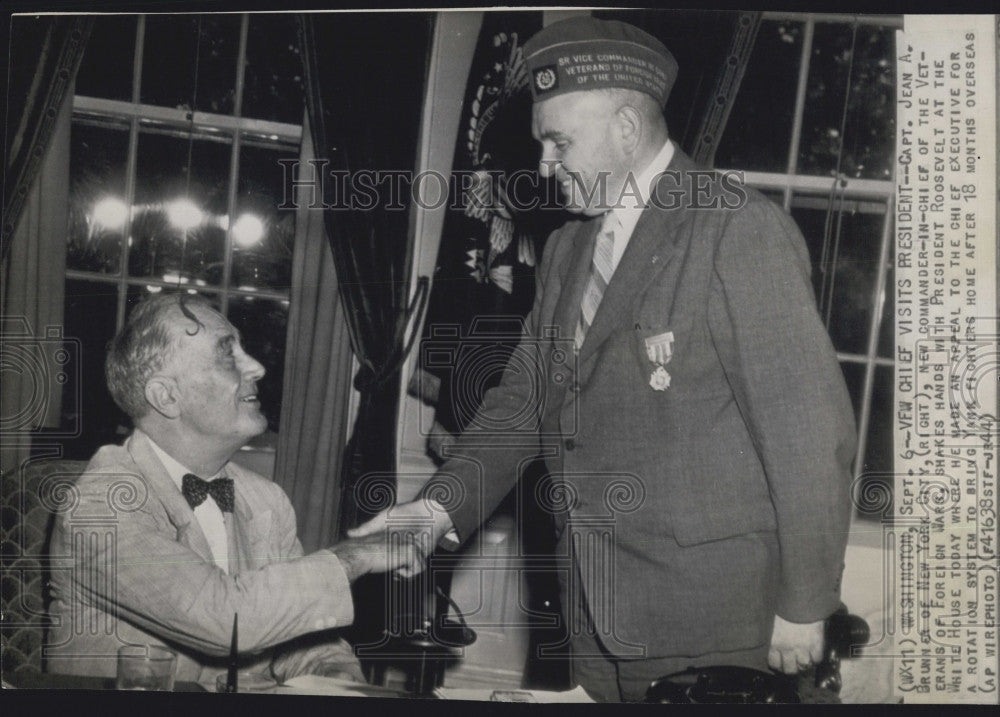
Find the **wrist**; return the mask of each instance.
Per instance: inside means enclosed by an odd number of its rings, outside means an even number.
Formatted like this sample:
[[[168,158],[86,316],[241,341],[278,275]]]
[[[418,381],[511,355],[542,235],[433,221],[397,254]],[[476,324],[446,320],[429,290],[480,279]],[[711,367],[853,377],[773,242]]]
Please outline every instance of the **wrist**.
[[[435,546],[445,534],[452,530],[454,526],[450,516],[444,507],[437,501],[433,499],[427,499],[427,505],[431,512],[434,526],[433,531],[433,537]]]
[[[349,583],[353,583],[358,578],[367,573],[366,565],[359,555],[346,544],[341,544],[330,548],[330,551],[336,556],[342,567]]]

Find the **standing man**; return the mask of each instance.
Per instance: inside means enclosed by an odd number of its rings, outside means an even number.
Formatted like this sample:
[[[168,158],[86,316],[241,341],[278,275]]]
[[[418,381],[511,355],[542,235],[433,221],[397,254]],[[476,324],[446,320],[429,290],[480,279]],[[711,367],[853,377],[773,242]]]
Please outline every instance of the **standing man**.
[[[122,331],[111,341],[105,373],[112,398],[133,419],[135,430],[122,446],[103,446],[69,490],[74,499],[57,517],[50,549],[53,560],[51,613],[56,619],[47,639],[47,669],[52,672],[98,676],[115,676],[117,648],[129,644],[163,644],[178,652],[177,680],[205,681],[226,667],[234,616],[239,615],[239,647],[245,666],[284,679],[309,671],[364,680],[351,647],[332,630],[349,625],[355,617],[349,583],[367,572],[396,568],[407,553],[398,551],[396,563],[390,564],[380,537],[345,543],[305,556],[297,537],[293,508],[280,486],[229,461],[242,445],[267,428],[255,387],[265,368],[243,350],[237,330],[203,298],[184,294],[157,295],[135,307]],[[311,633],[308,645],[288,642]]]
[[[445,511],[428,488],[422,502],[392,508],[392,516],[433,514],[435,542],[452,528],[466,541],[514,484],[521,462],[541,452],[564,498],[559,552],[573,565],[563,585],[574,679],[598,701],[641,700],[651,680],[692,666],[736,665],[796,672],[821,658],[823,620],[837,609],[850,511],[850,465],[856,445],[852,410],[838,363],[815,307],[807,248],[792,219],[760,194],[700,168],[669,139],[662,111],[677,73],[677,62],[658,40],[631,25],[579,17],[549,25],[523,46],[534,99],[532,132],[542,149],[541,174],[556,178],[567,210],[575,215],[547,241],[527,333],[500,386],[486,394],[474,426],[500,426],[531,404],[533,441],[526,430],[466,432],[436,477],[459,482],[463,498]],[[384,529],[385,513],[354,532],[360,536]],[[568,364],[556,344],[570,339],[577,354]],[[527,355],[534,356],[534,371],[524,370]]]

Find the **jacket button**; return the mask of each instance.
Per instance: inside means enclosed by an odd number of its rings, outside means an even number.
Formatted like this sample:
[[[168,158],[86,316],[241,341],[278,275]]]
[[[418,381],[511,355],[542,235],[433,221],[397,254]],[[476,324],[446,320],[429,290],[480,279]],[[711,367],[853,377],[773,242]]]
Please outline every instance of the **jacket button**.
[[[566,438],[564,442],[564,447],[565,445],[566,450],[571,451],[575,449],[576,445],[574,439],[570,438]]]

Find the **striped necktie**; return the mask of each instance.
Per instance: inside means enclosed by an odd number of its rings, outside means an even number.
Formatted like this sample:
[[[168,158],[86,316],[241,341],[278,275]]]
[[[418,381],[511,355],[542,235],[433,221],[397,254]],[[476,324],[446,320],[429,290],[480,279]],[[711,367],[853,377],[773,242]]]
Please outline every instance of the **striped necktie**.
[[[613,255],[614,239],[614,229],[617,225],[617,218],[609,211],[605,216],[601,230],[597,235],[589,279],[582,298],[580,315],[575,334],[575,348],[579,350],[590,327],[615,268]]]

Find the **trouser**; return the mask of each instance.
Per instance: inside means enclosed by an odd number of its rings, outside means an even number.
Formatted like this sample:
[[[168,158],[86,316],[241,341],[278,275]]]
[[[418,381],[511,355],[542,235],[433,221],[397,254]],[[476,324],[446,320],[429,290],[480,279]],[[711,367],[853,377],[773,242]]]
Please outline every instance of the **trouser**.
[[[575,589],[564,583],[561,592],[563,610],[570,630],[569,641],[570,678],[573,684],[579,685],[597,702],[633,702],[643,700],[651,683],[659,678],[694,667],[721,666],[739,666],[768,671],[769,642],[751,648],[694,655],[652,656],[637,658],[618,657],[609,652],[606,645],[598,635],[601,632],[595,624],[585,590],[581,589],[580,567],[574,557],[573,565],[576,581]],[[614,634],[606,634],[605,639],[618,640]],[[613,633],[612,623],[602,628]],[[649,625],[651,631],[658,628],[654,625]],[[642,646],[619,645],[626,648]]]
[[[597,702],[634,702],[643,700],[651,683],[659,678],[694,667],[703,667],[715,665],[731,665],[749,667],[764,671],[768,671],[767,660],[769,645],[765,644],[749,649],[724,652],[708,653],[694,657],[686,656],[674,656],[637,659],[620,659],[608,654],[594,634],[589,631],[583,631],[572,637],[570,644],[570,672],[572,683],[580,685]],[[592,656],[601,651],[602,656]]]

